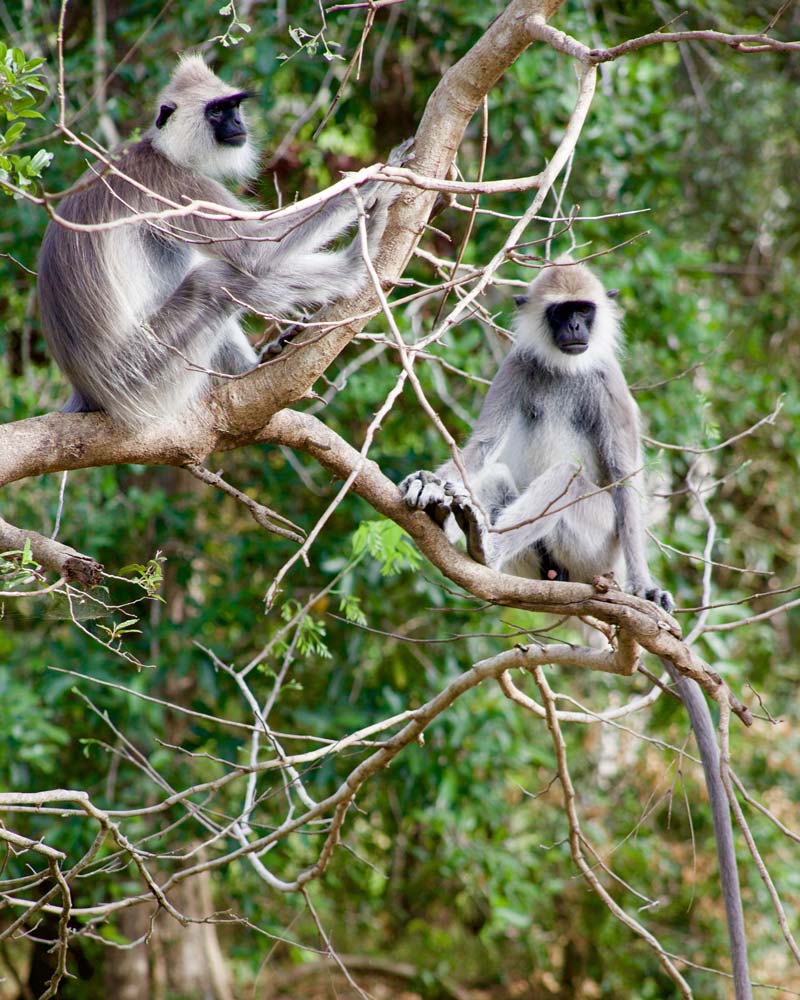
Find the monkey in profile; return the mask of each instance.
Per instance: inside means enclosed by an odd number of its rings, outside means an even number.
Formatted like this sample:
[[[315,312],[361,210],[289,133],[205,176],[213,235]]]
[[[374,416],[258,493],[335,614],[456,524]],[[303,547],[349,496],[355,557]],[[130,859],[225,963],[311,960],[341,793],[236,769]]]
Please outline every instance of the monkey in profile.
[[[646,560],[642,498],[644,491],[638,410],[616,357],[621,331],[615,298],[585,264],[563,257],[544,268],[517,303],[516,340],[489,388],[480,415],[460,456],[466,483],[452,459],[433,473],[421,470],[405,478],[399,487],[408,507],[426,512],[454,539],[463,533],[471,558],[495,569],[530,578],[591,583],[594,577],[613,571],[633,593],[670,612],[675,607],[671,595],[652,580]],[[751,998],[744,925],[729,806],[720,771],[719,753],[708,706],[697,683],[679,674],[671,662],[663,660],[688,713],[697,740],[713,813],[723,899],[726,909],[737,1000]]]
[[[358,292],[368,277],[358,240],[337,251],[326,248],[358,220],[358,204],[349,192],[281,221],[225,221],[224,210],[249,210],[220,181],[252,175],[256,161],[241,104],[250,94],[227,85],[197,55],[183,58],[159,98],[153,127],[114,159],[114,170],[101,163],[94,165],[57,208],[60,221],[106,227],[83,232],[51,220],[40,253],[38,291],[43,329],[54,358],[71,383],[74,393],[64,409],[69,412],[101,410],[130,429],[165,420],[184,411],[209,385],[208,371],[240,375],[259,361],[238,320],[244,304],[284,318]],[[396,188],[374,182],[361,191],[370,209],[370,245],[378,238]],[[195,200],[222,206],[222,212],[204,208],[172,218],[136,221],[139,215],[187,205]]]

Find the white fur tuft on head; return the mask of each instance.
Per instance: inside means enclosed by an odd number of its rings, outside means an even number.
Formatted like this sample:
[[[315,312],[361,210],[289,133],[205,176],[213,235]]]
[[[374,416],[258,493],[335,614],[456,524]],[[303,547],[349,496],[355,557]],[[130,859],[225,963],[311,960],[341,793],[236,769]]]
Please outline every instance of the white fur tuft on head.
[[[586,371],[596,366],[609,357],[614,357],[620,346],[620,315],[617,306],[608,296],[602,283],[587,266],[564,254],[543,269],[528,287],[526,299],[519,309],[514,324],[516,336],[516,349],[534,354],[541,363],[552,369],[575,372]],[[574,355],[565,354],[555,345],[544,311],[551,305],[573,301],[591,302],[597,309],[587,351]]]
[[[257,154],[249,140],[240,147],[220,145],[216,140],[204,114],[206,104],[210,101],[235,95],[242,92],[217,77],[198,54],[183,55],[169,82],[160,94],[156,108],[156,116],[160,117],[162,108],[172,109],[161,127],[154,126],[148,131],[154,147],[175,163],[212,178],[244,178],[254,175],[257,164]]]

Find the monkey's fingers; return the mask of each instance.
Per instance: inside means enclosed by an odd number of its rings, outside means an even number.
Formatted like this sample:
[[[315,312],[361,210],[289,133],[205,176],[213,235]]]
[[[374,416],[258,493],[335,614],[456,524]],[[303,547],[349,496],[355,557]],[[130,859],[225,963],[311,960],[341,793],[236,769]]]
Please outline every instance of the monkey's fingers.
[[[418,501],[418,506],[425,509],[437,506],[445,506],[449,511],[450,505],[450,499],[446,497],[440,483],[427,483],[423,487],[420,493]]]
[[[434,474],[423,469],[408,476],[400,483],[399,489],[408,507],[418,509],[423,508],[433,501],[436,495],[436,490],[438,486],[438,494],[443,498],[441,487],[441,480]],[[434,488],[426,493],[423,498],[423,493],[429,486]]]
[[[425,471],[420,471],[405,478],[401,483],[399,487],[407,506],[413,509],[422,510],[442,529],[452,512],[452,499],[445,491],[445,486],[450,484],[443,484],[441,479],[433,473]]]

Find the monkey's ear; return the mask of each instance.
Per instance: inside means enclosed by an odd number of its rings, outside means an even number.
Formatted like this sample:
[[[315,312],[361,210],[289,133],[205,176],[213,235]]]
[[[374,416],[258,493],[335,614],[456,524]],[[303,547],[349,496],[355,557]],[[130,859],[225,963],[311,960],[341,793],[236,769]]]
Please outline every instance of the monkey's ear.
[[[155,124],[158,129],[163,128],[167,121],[177,108],[176,104],[170,102],[161,105]]]
[[[618,298],[620,294],[620,289],[611,289],[606,292],[608,298],[613,300]]]
[[[517,307],[521,307],[529,301],[529,297],[526,295],[518,295],[514,297],[514,302]]]

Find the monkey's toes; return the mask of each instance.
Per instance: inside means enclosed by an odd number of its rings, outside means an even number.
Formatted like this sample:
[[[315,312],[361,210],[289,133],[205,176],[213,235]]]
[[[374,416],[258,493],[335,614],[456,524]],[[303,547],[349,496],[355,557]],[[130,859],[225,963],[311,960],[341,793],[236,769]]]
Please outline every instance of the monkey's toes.
[[[672,613],[675,607],[675,602],[670,592],[656,587],[657,588],[648,589],[645,593],[646,599],[651,601],[668,613]]]
[[[414,159],[415,155],[414,151],[415,137],[411,136],[392,150],[389,155],[387,160],[387,164],[393,166],[402,166]]]

